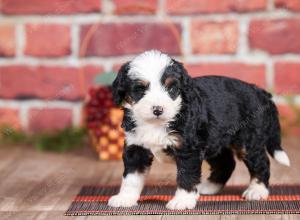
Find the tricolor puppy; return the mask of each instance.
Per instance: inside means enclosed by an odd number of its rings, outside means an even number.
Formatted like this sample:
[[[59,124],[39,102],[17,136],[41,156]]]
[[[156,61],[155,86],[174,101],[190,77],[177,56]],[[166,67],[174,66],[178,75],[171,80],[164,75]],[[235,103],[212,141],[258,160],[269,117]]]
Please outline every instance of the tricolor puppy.
[[[242,195],[246,200],[258,200],[267,199],[270,173],[269,161],[266,151],[279,162],[285,165],[289,165],[289,159],[281,147],[280,128],[277,109],[272,100],[270,94],[254,85],[226,77],[214,76],[191,78],[181,63],[158,51],[148,51],[141,54],[122,66],[113,84],[113,96],[116,103],[124,108],[124,117],[122,126],[125,130],[125,145],[123,154],[124,170],[122,184],[118,194],[110,198],[108,205],[115,207],[128,207],[136,205],[144,185],[144,178],[151,165],[153,158],[163,161],[166,157],[175,161],[177,166],[177,190],[174,197],[166,206],[170,209],[193,209],[200,194],[216,194],[222,189],[234,170],[235,166],[234,154],[246,164],[251,177],[250,185]],[[211,173],[208,180],[200,182],[202,160],[207,161],[211,167]]]

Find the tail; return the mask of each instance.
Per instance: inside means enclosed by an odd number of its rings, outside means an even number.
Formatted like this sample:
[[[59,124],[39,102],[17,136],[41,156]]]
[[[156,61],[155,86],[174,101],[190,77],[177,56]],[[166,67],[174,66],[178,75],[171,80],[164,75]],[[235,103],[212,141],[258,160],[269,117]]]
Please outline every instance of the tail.
[[[274,153],[274,159],[280,163],[281,164],[286,166],[290,166],[290,161],[288,155],[282,150],[276,150]]]
[[[275,140],[277,139],[277,138],[273,136],[273,138],[270,138],[266,145],[267,150],[270,155],[278,162],[283,165],[288,166],[290,166],[290,161],[288,156],[284,150],[282,148],[279,142]]]
[[[275,160],[281,164],[286,166],[290,166],[290,161],[288,156],[281,146],[281,137],[280,126],[278,116],[278,112],[276,107],[274,103],[272,103],[271,109],[269,109],[271,117],[271,125],[269,131],[269,136],[268,140],[266,144],[266,148],[268,152]]]

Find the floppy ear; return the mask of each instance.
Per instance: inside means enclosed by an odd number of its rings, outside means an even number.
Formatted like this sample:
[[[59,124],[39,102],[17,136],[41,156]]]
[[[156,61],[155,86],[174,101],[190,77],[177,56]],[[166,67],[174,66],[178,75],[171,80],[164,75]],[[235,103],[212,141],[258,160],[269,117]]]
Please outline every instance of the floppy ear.
[[[190,76],[189,76],[187,71],[184,67],[183,64],[173,59],[172,60],[173,64],[172,65],[172,71],[177,73],[180,74],[180,80],[182,83],[182,90],[191,89],[191,85],[192,81]]]
[[[112,87],[112,92],[114,101],[117,106],[119,106],[125,98],[126,94],[126,87],[127,75],[129,68],[129,62],[123,64],[120,69],[116,78],[113,82]]]
[[[181,85],[181,92],[183,100],[186,103],[194,103],[196,99],[200,103],[194,108],[189,109],[192,111],[197,110],[194,115],[200,114],[198,113],[201,112],[200,118],[202,122],[207,123],[207,113],[201,96],[205,95],[202,91],[193,89],[195,88],[194,82],[192,78],[184,67],[183,64],[173,59],[173,65],[174,71],[175,71],[180,74],[182,84]]]

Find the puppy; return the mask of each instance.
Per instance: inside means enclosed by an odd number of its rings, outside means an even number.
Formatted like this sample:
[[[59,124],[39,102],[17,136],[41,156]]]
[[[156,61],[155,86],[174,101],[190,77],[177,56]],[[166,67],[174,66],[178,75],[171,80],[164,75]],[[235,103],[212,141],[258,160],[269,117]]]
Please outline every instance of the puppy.
[[[268,190],[270,173],[269,160],[266,151],[280,163],[289,166],[289,158],[281,147],[280,125],[278,118],[278,112],[270,94],[254,85],[246,83],[236,79],[218,76],[191,78],[181,63],[158,51],[151,50],[141,54],[122,66],[113,84],[113,96],[116,104],[123,107],[124,117],[122,125],[125,131],[125,143],[123,155],[124,169],[122,184],[118,194],[110,198],[108,205],[115,207],[128,207],[136,205],[144,185],[144,178],[151,165],[153,158],[163,161],[163,157],[168,157],[176,162],[177,170],[177,188],[174,198],[167,203],[167,209],[191,209],[195,207],[199,194],[214,194],[220,191],[230,177],[235,167],[234,154],[245,163],[250,173],[251,183],[242,196],[248,200],[257,200],[266,199],[269,194]],[[200,184],[201,166],[203,160],[207,161],[211,167],[211,173],[208,179]]]

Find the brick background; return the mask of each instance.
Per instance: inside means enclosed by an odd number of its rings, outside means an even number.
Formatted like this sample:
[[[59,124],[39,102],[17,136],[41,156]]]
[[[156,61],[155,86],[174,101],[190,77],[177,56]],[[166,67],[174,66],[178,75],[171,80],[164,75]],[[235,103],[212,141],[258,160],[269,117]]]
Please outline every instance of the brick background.
[[[186,67],[189,73],[193,76],[219,75],[230,77],[238,78],[238,79],[253,83],[261,87],[266,88],[266,83],[265,66],[263,65],[254,65],[239,63],[212,63],[208,64],[197,64],[187,65]]]
[[[81,99],[86,91],[81,91],[80,78],[82,73],[86,83],[85,87],[89,87],[92,83],[94,76],[102,72],[102,68],[95,66],[87,66],[79,68],[69,67],[53,66],[49,67],[45,66],[30,66],[21,65],[17,66],[6,66],[0,67],[0,75],[1,81],[4,86],[0,86],[0,93],[3,99],[33,99],[56,100],[77,100]]]
[[[3,107],[5,108],[0,108],[0,124],[4,125],[8,125],[13,127],[14,128],[20,128],[19,110],[18,109]]]
[[[80,125],[80,111],[85,92],[93,83],[93,77],[99,73],[115,70],[123,63],[138,53],[148,49],[158,49],[173,55],[179,60],[183,62],[192,76],[223,75],[232,77],[256,84],[274,93],[274,100],[280,107],[280,111],[285,116],[295,114],[287,105],[286,95],[295,97],[296,104],[300,105],[300,0],[229,0],[223,1],[213,0],[64,0],[0,0],[0,124],[9,123],[18,128],[26,129],[33,132],[51,129],[58,129],[70,125]],[[296,120],[293,115],[289,120]]]
[[[296,0],[276,0],[275,3],[276,7],[280,8],[284,8],[294,11],[300,11],[300,1]]]
[[[238,41],[238,25],[236,21],[211,22],[193,21],[191,29],[191,41],[193,53],[200,54],[212,54],[232,53],[236,52]]]
[[[300,34],[300,19],[296,19],[292,18],[293,19],[259,20],[255,20],[250,23],[249,38],[251,48],[256,49],[260,49],[273,54],[296,53],[300,53],[300,40],[299,42]]]
[[[0,56],[6,57],[10,57],[15,55],[16,44],[15,37],[15,28],[13,25],[7,24],[1,24],[0,22]]]
[[[276,93],[283,94],[295,94],[300,93],[300,76],[299,78],[300,71],[299,73],[300,67],[300,62],[297,63],[293,62],[279,62],[275,64],[275,89]]]
[[[115,7],[115,11],[113,11],[117,14],[122,14],[126,15],[135,14],[154,14],[157,12],[158,6],[158,0],[113,0]]]
[[[97,0],[75,0],[77,1],[71,0],[46,0],[42,1],[38,0],[0,0],[1,6],[1,10],[3,14],[16,15],[29,14],[27,15],[34,14],[42,14],[40,15],[49,14],[58,14],[56,15],[65,14],[85,13],[92,12],[99,12],[101,8],[101,1]]]
[[[185,14],[208,13],[213,13],[236,12],[242,12],[257,11],[266,9],[267,4],[267,0],[250,0],[252,1],[244,0],[228,0],[224,1],[214,0],[192,0],[188,1],[182,0],[167,0],[167,4],[166,9],[168,13],[173,14]]]
[[[25,26],[26,30],[25,54],[30,56],[51,57],[57,57],[69,55],[71,51],[71,35],[69,26],[65,25],[49,24],[29,24]]]
[[[29,131],[33,132],[37,132],[42,130],[46,131],[63,129],[64,127],[71,126],[72,124],[72,113],[70,109],[46,108],[33,108],[29,110]]]
[[[121,23],[115,24],[107,23],[109,24],[104,24],[96,25],[96,30],[91,35],[85,55],[88,56],[116,56],[139,53],[146,50],[153,49],[157,49],[172,54],[179,54],[180,52],[181,32],[179,26],[175,24],[140,23],[136,24]],[[84,25],[81,30],[81,44],[84,40],[93,26],[89,25]],[[124,35],[124,33],[132,33],[129,35]]]

